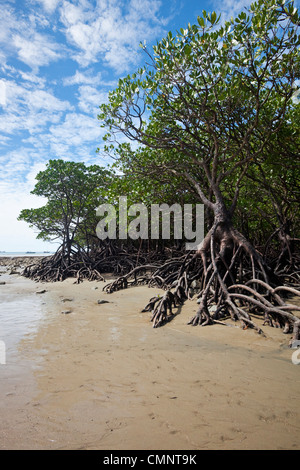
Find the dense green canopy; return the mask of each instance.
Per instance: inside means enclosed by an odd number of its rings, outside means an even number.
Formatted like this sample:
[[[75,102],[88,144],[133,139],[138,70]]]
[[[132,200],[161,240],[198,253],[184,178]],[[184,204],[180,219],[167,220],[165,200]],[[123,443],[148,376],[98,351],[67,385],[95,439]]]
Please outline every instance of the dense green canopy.
[[[45,171],[39,172],[36,178],[37,182],[32,194],[45,197],[48,201],[45,205],[39,208],[22,210],[19,219],[24,220],[39,230],[38,237],[45,240],[60,240],[69,254],[73,245],[85,248],[89,246],[95,233],[91,231],[91,227],[96,224],[96,215],[95,210],[101,202],[105,201],[105,192],[111,181],[111,172],[97,165],[87,166],[83,163],[60,160],[50,160]]]

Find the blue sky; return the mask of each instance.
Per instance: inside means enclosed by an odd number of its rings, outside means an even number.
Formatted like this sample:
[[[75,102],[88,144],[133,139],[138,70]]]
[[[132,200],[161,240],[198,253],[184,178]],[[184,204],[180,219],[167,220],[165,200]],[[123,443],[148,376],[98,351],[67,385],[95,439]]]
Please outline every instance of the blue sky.
[[[101,147],[104,131],[97,120],[98,106],[107,99],[108,92],[117,85],[118,78],[136,70],[146,58],[139,46],[140,41],[145,41],[149,47],[165,36],[168,31],[175,31],[195,21],[202,10],[222,12],[225,19],[238,13],[252,2],[246,0],[62,0],[1,0],[0,19],[0,194],[1,198],[0,213],[0,250],[11,251],[35,251],[53,249],[53,246],[36,240],[36,234],[27,224],[16,220],[21,209],[41,206],[45,201],[30,194],[34,186],[37,172],[44,169],[49,158],[58,158],[106,165],[109,161],[101,160],[95,149]]]

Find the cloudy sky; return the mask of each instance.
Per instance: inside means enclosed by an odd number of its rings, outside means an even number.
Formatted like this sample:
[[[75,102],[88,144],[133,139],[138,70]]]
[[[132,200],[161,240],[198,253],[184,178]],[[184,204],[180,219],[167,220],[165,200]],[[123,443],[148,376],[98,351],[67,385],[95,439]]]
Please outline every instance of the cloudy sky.
[[[161,39],[170,30],[174,32],[189,23],[194,23],[202,10],[223,12],[227,17],[237,13],[252,2],[247,0],[0,0],[0,171],[0,251],[34,251],[53,250],[53,246],[36,240],[36,234],[27,224],[16,220],[21,209],[41,206],[45,201],[30,194],[34,186],[36,173],[43,169],[50,158],[63,158],[67,160],[82,161],[88,164],[108,164],[95,153],[97,147],[101,148],[103,132],[97,120],[98,106],[107,99],[108,91],[115,87],[119,78],[135,70],[146,59],[138,44],[145,41],[149,47]]]

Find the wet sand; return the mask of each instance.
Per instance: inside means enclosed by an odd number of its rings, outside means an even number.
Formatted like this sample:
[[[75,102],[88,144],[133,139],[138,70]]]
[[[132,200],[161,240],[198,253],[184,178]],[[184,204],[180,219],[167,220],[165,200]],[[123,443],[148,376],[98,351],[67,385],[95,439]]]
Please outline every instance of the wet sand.
[[[86,282],[76,285],[71,278],[61,283],[40,284],[20,278],[16,288],[21,295],[30,293],[41,298],[42,318],[36,331],[27,333],[18,346],[17,358],[10,364],[0,366],[1,387],[0,394],[0,449],[84,449],[127,450],[266,449],[300,449],[299,393],[300,389],[300,365],[294,365],[291,360],[292,351],[288,346],[289,338],[279,330],[264,327],[267,338],[258,335],[255,331],[219,325],[203,327],[191,327],[186,324],[196,310],[196,301],[188,301],[170,323],[159,329],[153,329],[150,322],[150,313],[140,313],[150,297],[161,291],[144,287],[135,287],[109,295],[102,292],[103,282]],[[104,300],[109,303],[98,304],[98,300]],[[44,294],[35,294],[45,289]]]

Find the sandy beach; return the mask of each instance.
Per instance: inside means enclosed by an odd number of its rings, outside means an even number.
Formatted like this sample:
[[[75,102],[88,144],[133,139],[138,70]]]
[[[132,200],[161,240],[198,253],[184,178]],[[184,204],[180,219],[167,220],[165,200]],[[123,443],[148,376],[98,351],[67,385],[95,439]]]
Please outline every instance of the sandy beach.
[[[197,309],[196,300],[188,301],[172,321],[161,328],[153,329],[150,320],[150,314],[140,312],[151,297],[162,292],[142,286],[123,290],[109,295],[103,292],[104,282],[84,282],[78,285],[71,279],[57,283],[35,283],[16,274],[1,274],[0,281],[5,278],[5,282],[0,288],[31,299],[38,299],[41,316],[36,329],[25,334],[18,343],[15,354],[8,356],[6,365],[0,365],[1,388],[0,393],[0,449],[88,449],[123,450],[288,449],[295,450],[300,448],[300,365],[293,364],[291,358],[293,351],[288,347],[289,337],[279,330],[263,327],[266,338],[249,329],[244,332],[238,325],[230,327],[219,325],[203,327],[192,327],[186,324]]]

